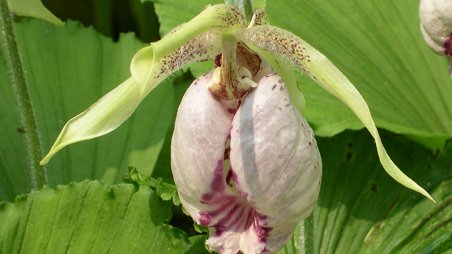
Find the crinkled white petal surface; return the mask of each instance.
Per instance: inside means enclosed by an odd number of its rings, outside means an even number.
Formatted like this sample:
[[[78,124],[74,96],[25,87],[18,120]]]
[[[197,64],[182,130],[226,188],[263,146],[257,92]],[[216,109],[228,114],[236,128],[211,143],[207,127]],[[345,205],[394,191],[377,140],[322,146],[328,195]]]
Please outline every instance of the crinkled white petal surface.
[[[281,78],[277,75],[265,76],[258,84],[258,87],[247,96],[244,102],[234,117],[231,135],[231,168],[235,173],[239,190],[255,208],[258,212],[266,217],[265,226],[271,228],[267,240],[267,250],[274,251],[274,247],[279,248],[290,235],[296,223],[310,214],[316,203],[320,188],[322,163],[312,129],[294,108]]]
[[[321,161],[313,132],[307,123],[293,107],[286,89],[280,77],[276,75],[265,76],[258,82],[258,86],[246,96],[238,109],[229,109],[225,102],[214,97],[208,90],[210,74],[197,79],[187,91],[179,108],[172,141],[172,168],[174,177],[183,206],[199,225],[208,226],[210,234],[207,244],[211,250],[221,253],[275,253],[291,235],[297,222],[308,216],[314,207],[319,193],[321,177]]]
[[[223,172],[222,170],[225,147],[225,142],[229,134],[233,115],[210,93],[207,85],[213,75],[207,74],[194,81],[187,91],[179,107],[172,139],[171,159],[173,175],[175,181],[184,207],[198,223],[199,221],[196,217],[199,210],[206,206],[202,204],[200,200],[203,195],[222,185],[225,185],[225,181],[222,176]],[[211,181],[216,175],[221,174],[219,181],[215,183]]]

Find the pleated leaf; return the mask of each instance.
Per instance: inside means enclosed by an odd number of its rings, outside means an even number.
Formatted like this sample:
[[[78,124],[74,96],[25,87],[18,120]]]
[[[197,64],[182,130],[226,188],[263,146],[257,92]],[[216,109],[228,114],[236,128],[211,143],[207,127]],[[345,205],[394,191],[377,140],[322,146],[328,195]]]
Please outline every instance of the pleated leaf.
[[[63,27],[57,26],[38,20],[23,20],[15,24],[16,39],[30,98],[31,109],[34,113],[41,150],[40,159],[49,150],[65,122],[85,109],[130,76],[129,64],[136,51],[146,45],[137,40],[132,33],[123,35],[117,43],[96,33],[92,28],[85,28],[73,22],[69,22]],[[129,166],[136,166],[145,174],[151,174],[176,108],[174,104],[173,88],[170,82],[165,82],[145,98],[131,118],[117,130],[105,137],[91,141],[87,141],[71,146],[57,154],[44,169],[48,185],[52,186],[85,179],[102,179],[107,182],[116,182],[121,179]],[[17,94],[13,88],[7,66],[3,54],[0,63],[0,75],[5,78],[0,79],[0,116],[2,120],[0,142],[0,198],[10,200],[19,194],[30,192],[32,188],[31,168],[27,150],[28,143],[24,138],[25,130],[19,117],[26,109],[18,107],[16,101]]]
[[[192,246],[184,233],[168,224],[171,217],[171,203],[162,201],[149,187],[143,186],[136,190],[133,184],[122,184],[111,186],[104,185],[97,181],[86,181],[79,183],[59,186],[55,189],[45,188],[17,198],[14,203],[4,203],[0,205],[0,253],[169,253],[183,253]]]

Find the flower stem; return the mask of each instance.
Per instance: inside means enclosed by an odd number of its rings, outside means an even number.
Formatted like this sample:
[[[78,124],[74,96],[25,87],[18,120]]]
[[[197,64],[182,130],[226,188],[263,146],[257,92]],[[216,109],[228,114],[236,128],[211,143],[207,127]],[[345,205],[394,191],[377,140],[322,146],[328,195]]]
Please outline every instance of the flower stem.
[[[40,142],[38,136],[35,118],[32,107],[24,70],[20,57],[15,35],[11,14],[9,10],[7,0],[0,0],[0,31],[4,41],[0,44],[0,48],[6,64],[9,74],[9,79],[14,91],[20,114],[21,125],[25,131],[24,135],[26,147],[26,155],[28,162],[28,168],[30,179],[30,184],[32,189],[38,189],[43,187],[46,183],[44,169],[38,164],[41,156]]]
[[[237,76],[237,71],[236,54],[237,42],[235,38],[228,36],[224,36],[222,40],[223,45],[222,50],[221,69],[222,81],[224,82],[227,95],[228,99],[234,99],[234,93],[236,86],[237,81],[238,83]]]

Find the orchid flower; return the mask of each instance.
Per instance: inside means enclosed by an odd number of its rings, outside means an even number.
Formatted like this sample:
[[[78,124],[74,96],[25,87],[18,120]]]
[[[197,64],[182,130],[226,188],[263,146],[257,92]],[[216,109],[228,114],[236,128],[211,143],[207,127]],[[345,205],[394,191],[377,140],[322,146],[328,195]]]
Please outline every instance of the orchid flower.
[[[227,4],[207,6],[202,12],[189,21],[177,27],[160,40],[138,51],[131,61],[131,77],[103,97],[86,110],[68,121],[50,150],[40,164],[46,164],[52,156],[67,145],[107,134],[115,129],[128,119],[146,95],[171,74],[188,64],[201,61],[214,60],[215,68],[210,72],[196,79],[184,95],[177,114],[172,143],[171,161],[173,175],[183,207],[198,224],[209,227],[209,237],[207,244],[210,249],[222,253],[272,253],[277,251],[291,235],[297,222],[307,217],[315,207],[320,188],[322,164],[312,129],[303,117],[304,99],[297,87],[292,69],[300,70],[349,107],[363,123],[375,140],[378,155],[381,163],[388,174],[401,184],[433,200],[427,192],[407,176],[395,165],[386,152],[366,102],[349,80],[323,55],[303,40],[288,31],[269,25],[266,17],[264,2],[255,0],[253,8],[253,16],[248,25],[243,10]]]
[[[425,41],[436,53],[446,56],[449,63],[449,73],[452,78],[452,1],[448,0],[420,0],[419,11],[421,26],[421,31]]]

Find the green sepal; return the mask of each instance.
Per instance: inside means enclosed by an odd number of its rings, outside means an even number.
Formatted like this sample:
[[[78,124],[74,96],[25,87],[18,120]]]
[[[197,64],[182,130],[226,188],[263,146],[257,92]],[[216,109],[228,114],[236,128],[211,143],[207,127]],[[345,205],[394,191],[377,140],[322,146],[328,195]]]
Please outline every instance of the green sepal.
[[[48,153],[40,162],[41,166],[47,164],[51,157],[61,149],[70,144],[94,138],[109,133],[121,125],[135,110],[143,98],[143,94],[138,84],[133,78],[129,78],[113,90],[108,93],[86,110],[69,120],[65,125]]]
[[[365,100],[354,86],[341,71],[334,66],[326,57],[310,45],[295,35],[285,30],[275,27],[267,25],[262,25],[249,28],[241,33],[240,38],[246,45],[261,56],[271,64],[276,70],[281,69],[275,60],[276,56],[281,61],[288,61],[293,67],[298,69],[307,75],[327,91],[339,99],[352,110],[365,126],[373,137],[376,143],[377,150],[380,161],[387,173],[398,182],[408,188],[420,193],[434,202],[434,200],[427,192],[399,169],[390,158],[383,145],[377,129],[367,104]]]
[[[41,161],[41,165],[46,164],[54,154],[66,146],[73,143],[98,137],[106,134],[117,128],[128,119],[148,93],[170,75],[184,66],[188,64],[214,58],[221,50],[221,40],[217,37],[223,34],[230,34],[245,26],[244,17],[233,7],[222,5],[215,5],[208,7],[190,21],[176,28],[159,41],[138,51],[133,58],[130,66],[132,77],[107,94],[89,108],[67,122],[49,152]]]

